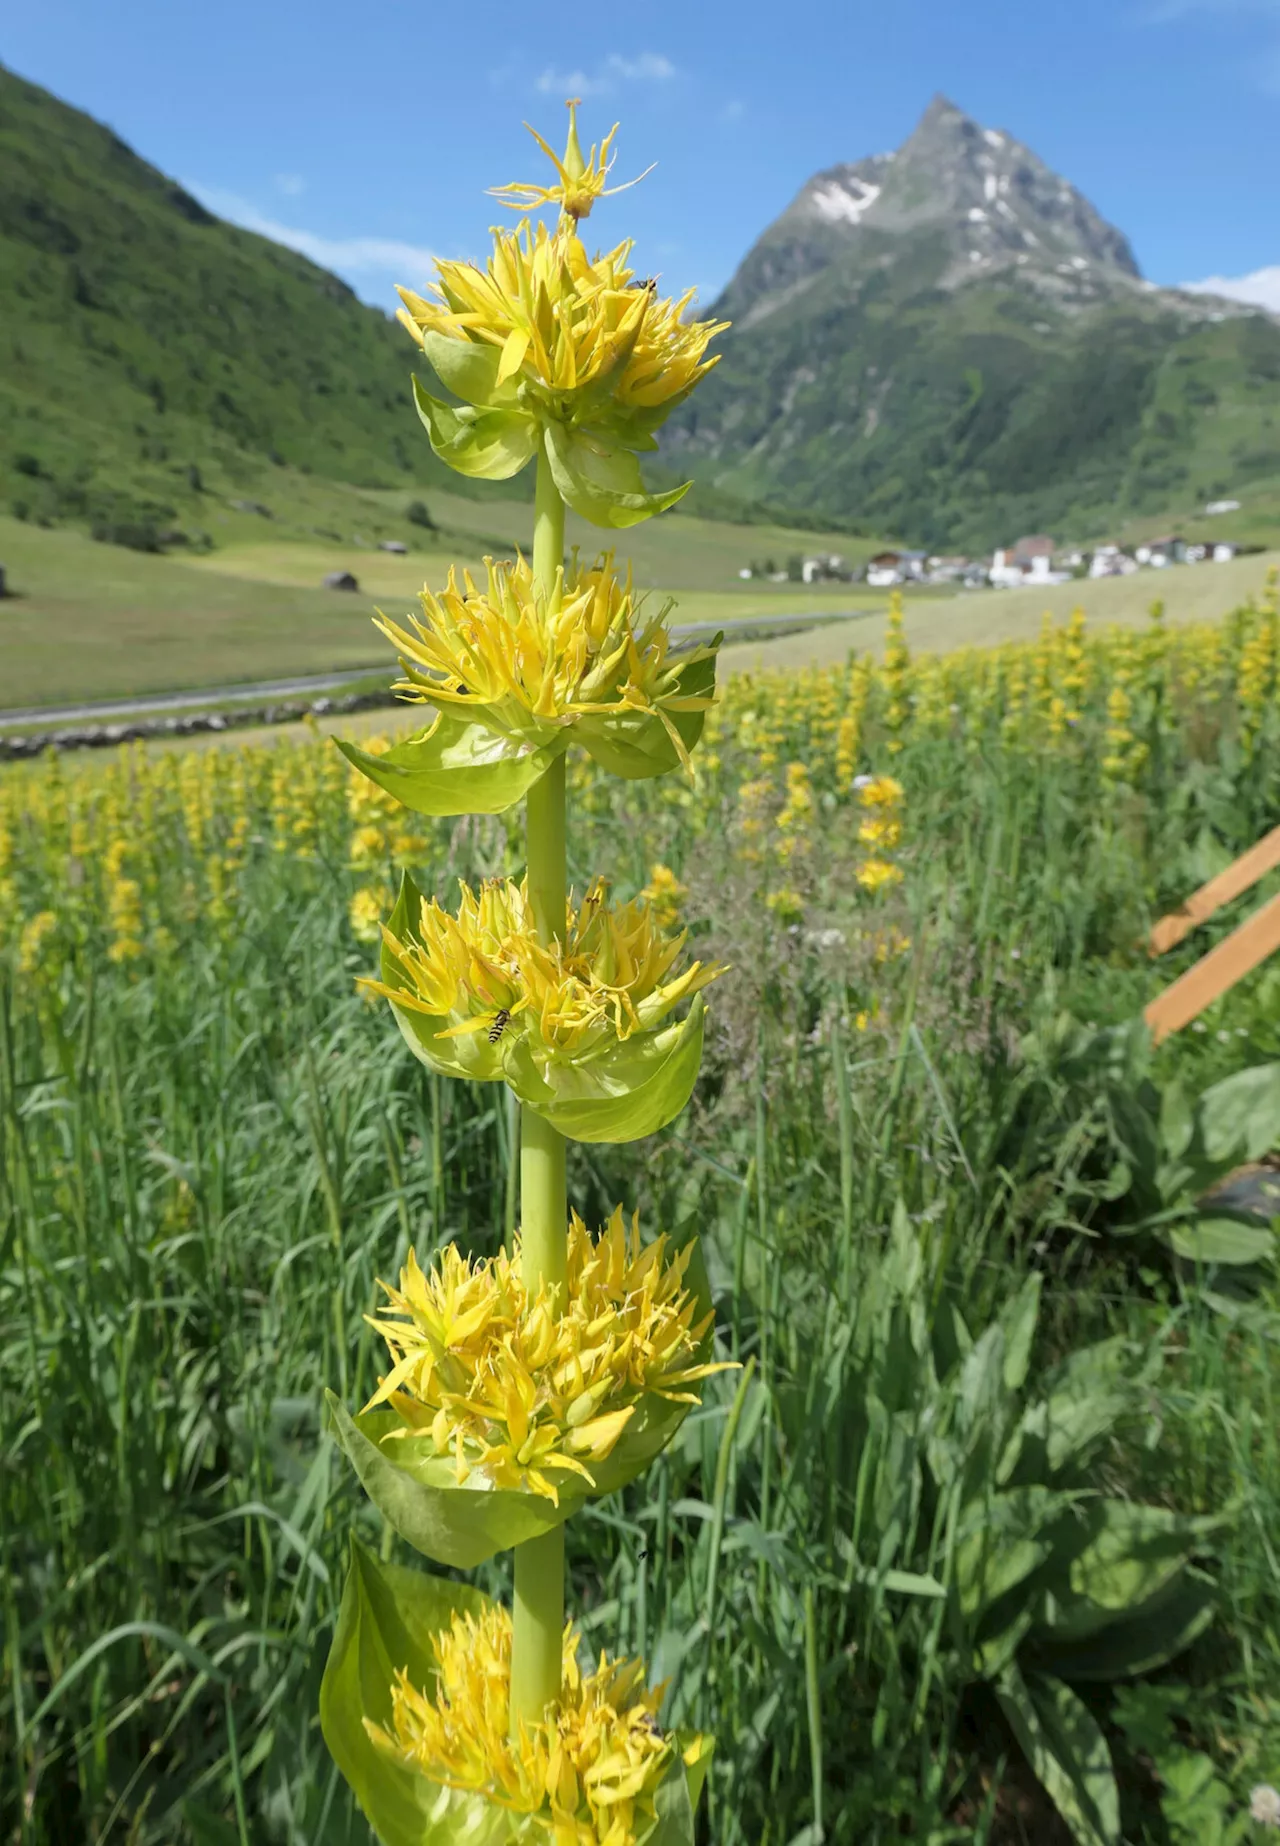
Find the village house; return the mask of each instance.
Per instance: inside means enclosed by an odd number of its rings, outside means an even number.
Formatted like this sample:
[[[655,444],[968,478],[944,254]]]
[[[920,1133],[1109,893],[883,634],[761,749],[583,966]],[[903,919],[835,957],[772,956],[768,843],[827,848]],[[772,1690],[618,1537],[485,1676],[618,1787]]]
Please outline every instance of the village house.
[[[1096,548],[1089,566],[1089,578],[1094,579],[1132,574],[1139,568],[1135,559],[1113,544],[1107,544]]]
[[[1050,584],[1065,581],[1069,573],[1054,571],[1055,540],[1046,535],[1032,535],[1019,539],[1013,546],[1001,547],[994,552],[988,580],[996,587],[1015,587],[1026,584]]]
[[[816,554],[803,558],[801,572],[802,581],[808,584],[823,581],[849,581],[853,574],[840,554]]]
[[[956,582],[964,580],[971,567],[969,559],[961,554],[956,556],[933,556],[927,559],[926,570],[927,580],[932,583]]]
[[[1165,568],[1173,564],[1185,562],[1187,558],[1187,543],[1179,534],[1148,540],[1134,548],[1134,558],[1139,565],[1155,568]]]
[[[866,582],[871,587],[888,587],[925,579],[927,561],[925,552],[917,550],[901,550],[878,553],[869,560],[866,569]]]

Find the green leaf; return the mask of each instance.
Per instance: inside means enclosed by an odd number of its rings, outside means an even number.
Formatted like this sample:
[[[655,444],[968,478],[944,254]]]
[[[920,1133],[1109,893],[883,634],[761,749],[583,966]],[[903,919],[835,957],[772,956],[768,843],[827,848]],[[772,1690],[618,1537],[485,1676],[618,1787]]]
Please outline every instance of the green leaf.
[[[630,712],[617,716],[590,716],[578,720],[576,736],[595,761],[608,772],[626,779],[642,779],[664,774],[683,766],[667,728],[656,714]],[[681,696],[706,696],[714,692],[716,663],[714,655],[691,660],[678,674]],[[691,753],[701,737],[706,714],[702,711],[675,711],[669,716],[687,751]],[[717,649],[722,638],[718,634],[709,645]]]
[[[490,344],[455,339],[435,331],[425,331],[422,342],[424,355],[446,388],[470,404],[482,408],[510,408],[518,403],[518,382],[510,379],[499,385],[497,378],[501,357],[501,348]]]
[[[1206,1213],[1186,1223],[1170,1226],[1164,1234],[1177,1257],[1202,1265],[1245,1265],[1269,1260],[1276,1255],[1276,1239],[1271,1229],[1256,1222],[1221,1214]]]
[[[458,1611],[481,1614],[489,1600],[473,1588],[379,1561],[353,1537],[349,1571],[320,1694],[321,1725],[327,1746],[383,1846],[451,1846],[465,1831],[469,1846],[494,1846],[510,1837],[510,1822],[504,1811],[474,1796],[456,1794],[381,1757],[374,1747],[363,1720],[386,1726],[391,1717],[391,1685],[398,1670],[405,1669],[414,1685],[429,1693],[437,1679],[431,1641]]]
[[[1254,1161],[1280,1143],[1280,1063],[1272,1063],[1243,1070],[1211,1087],[1200,1098],[1196,1113],[1199,1144],[1204,1156],[1216,1165],[1238,1158],[1243,1161]]]
[[[1183,1652],[1212,1622],[1218,1601],[1214,1584],[1195,1573],[1188,1573],[1134,1611],[1125,1613],[1098,1632],[1079,1639],[1060,1639],[1052,1626],[1033,1635],[1034,1655],[1055,1673],[1068,1680],[1106,1682],[1153,1673]]]
[[[1194,1117],[1192,1107],[1183,1084],[1176,1078],[1162,1091],[1159,1116],[1159,1129],[1162,1153],[1168,1161],[1179,1161],[1190,1145],[1194,1128]]]
[[[1024,1679],[1015,1666],[1008,1668],[997,1688],[998,1701],[1029,1763],[1080,1846],[1120,1846],[1119,1798],[1112,1764],[1104,1736],[1083,1702],[1059,1680],[1031,1674]]]
[[[1210,1549],[1210,1540],[1231,1523],[1229,1516],[1191,1517],[1164,1507],[1098,1497],[1082,1507],[1071,1535],[1072,1554],[1066,1578],[1072,1594],[1099,1612],[1130,1612],[1172,1581],[1192,1556]],[[1100,1622],[1089,1622],[1087,1609],[1081,1609],[1075,1632],[1085,1632]]]
[[[568,1139],[590,1143],[617,1143],[637,1140],[657,1132],[677,1116],[689,1099],[700,1067],[705,1015],[703,995],[697,994],[686,1020],[651,1034],[636,1035],[601,1056],[574,1066],[556,1066],[554,1088],[541,1076],[523,1040],[513,1041],[505,1057],[506,1078],[517,1096]]]
[[[475,813],[500,814],[520,800],[568,745],[568,730],[552,742],[535,749],[498,735],[473,721],[443,712],[430,726],[379,755],[367,752],[355,744],[338,738],[338,747],[353,766],[411,811],[439,818]]]
[[[467,477],[500,480],[514,476],[533,458],[537,450],[538,426],[530,413],[509,409],[456,409],[429,394],[415,375],[412,385],[418,414],[426,428],[435,454],[454,470]]]
[[[1070,1497],[1041,1486],[1028,1486],[984,1497],[967,1505],[955,1550],[952,1579],[961,1610],[971,1621],[1035,1571],[1051,1555],[1049,1528],[1070,1502]]]
[[[681,499],[692,483],[655,495],[645,489],[639,462],[627,448],[551,421],[545,427],[546,449],[555,485],[570,508],[596,526],[622,530],[666,510]]]
[[[462,1570],[473,1569],[500,1551],[542,1535],[563,1523],[582,1503],[582,1495],[561,1491],[559,1506],[532,1492],[488,1489],[473,1476],[471,1485],[457,1483],[452,1458],[438,1455],[429,1439],[382,1441],[392,1430],[403,1427],[393,1411],[372,1411],[353,1419],[333,1393],[326,1393],[333,1432],[367,1494],[394,1529],[418,1552],[438,1563]]]
[[[1029,1370],[1031,1351],[1040,1308],[1041,1277],[1033,1272],[1027,1279],[1004,1319],[1006,1341],[1003,1368],[1003,1382],[1008,1391],[1019,1391],[1024,1384]]]

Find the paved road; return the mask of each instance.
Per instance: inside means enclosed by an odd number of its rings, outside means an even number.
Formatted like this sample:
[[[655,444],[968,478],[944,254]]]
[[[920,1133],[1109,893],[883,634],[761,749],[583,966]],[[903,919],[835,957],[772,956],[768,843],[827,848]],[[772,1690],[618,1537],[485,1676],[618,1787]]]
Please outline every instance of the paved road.
[[[167,714],[210,705],[290,699],[348,687],[363,678],[386,672],[386,658],[367,667],[355,667],[343,672],[298,677],[291,679],[234,684],[53,708],[39,707],[0,710],[0,729],[36,726],[52,728],[135,716]],[[772,633],[880,614],[879,609],[751,617],[736,623],[700,622],[672,627],[673,637],[691,639],[725,628],[733,639],[746,639],[755,628]]]

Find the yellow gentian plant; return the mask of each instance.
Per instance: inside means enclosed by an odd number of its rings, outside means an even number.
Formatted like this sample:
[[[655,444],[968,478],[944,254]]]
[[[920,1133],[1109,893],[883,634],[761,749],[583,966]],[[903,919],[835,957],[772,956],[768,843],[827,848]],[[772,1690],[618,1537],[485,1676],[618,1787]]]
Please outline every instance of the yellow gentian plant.
[[[384,1846],[547,1842],[547,1846],[689,1846],[711,1741],[665,1731],[642,1662],[601,1657],[585,1668],[565,1608],[564,1524],[583,1503],[636,1479],[672,1437],[716,1363],[711,1305],[695,1241],[645,1240],[620,1207],[594,1235],[566,1202],[565,1141],[629,1141],[657,1131],[685,1107],[700,1065],[706,988],[724,969],[685,958],[685,937],[665,890],[616,904],[599,876],[576,898],[566,881],[566,751],[578,745],[606,772],[635,780],[687,769],[715,694],[716,646],[673,645],[668,604],[649,610],[608,551],[589,564],[565,557],[565,507],[610,530],[662,512],[686,490],[649,494],[639,467],[661,421],[715,362],[706,349],[721,325],[689,319],[690,295],[667,301],[628,268],[630,244],[589,257],[579,228],[607,187],[614,131],[584,157],[572,103],[566,150],[548,187],[512,183],[496,195],[523,214],[554,205],[559,220],[498,231],[486,266],[442,261],[430,298],[403,291],[403,320],[449,397],[413,385],[418,411],[436,454],[461,473],[499,480],[536,463],[532,558],[487,563],[483,580],[454,570],[412,617],[377,622],[401,658],[400,694],[434,713],[422,731],[387,750],[340,746],[371,783],[417,814],[498,813],[525,802],[526,873],[462,889],[453,908],[421,893],[407,873],[381,933],[381,966],[365,990],[386,1000],[412,1053],[440,1075],[507,1084],[520,1104],[520,1228],[512,1250],[478,1261],[449,1246],[425,1272],[412,1251],[372,1325],[387,1343],[387,1368],[370,1402],[356,1410],[329,1396],[333,1432],[385,1521],[426,1558],[461,1571],[514,1550],[511,1610],[464,1584],[381,1561],[356,1542],[320,1700],[329,1747]]]

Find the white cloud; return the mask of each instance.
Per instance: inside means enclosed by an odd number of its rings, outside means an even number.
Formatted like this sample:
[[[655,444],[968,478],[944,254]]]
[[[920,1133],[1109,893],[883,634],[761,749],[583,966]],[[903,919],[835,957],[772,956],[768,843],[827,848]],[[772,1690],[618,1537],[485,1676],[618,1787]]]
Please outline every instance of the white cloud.
[[[434,270],[434,253],[424,247],[393,239],[370,236],[332,238],[273,219],[236,194],[217,187],[188,183],[186,188],[217,215],[294,250],[356,285],[376,278],[387,285],[379,292],[389,294],[392,282],[420,286],[430,280]]]
[[[540,93],[584,98],[609,95],[622,85],[636,83],[668,83],[679,75],[677,68],[664,54],[644,52],[632,57],[613,52],[591,70],[579,67],[568,70],[546,67],[535,80],[535,87]]]
[[[277,190],[286,197],[296,197],[305,192],[307,183],[304,177],[298,174],[282,173],[274,176],[273,182]]]
[[[1238,278],[1214,277],[1181,285],[1191,292],[1210,294],[1239,302],[1263,307],[1280,315],[1280,263],[1260,269]]]
[[[723,105],[718,114],[718,120],[721,125],[731,125],[741,120],[745,114],[745,104],[741,99],[735,98],[728,101]]]

